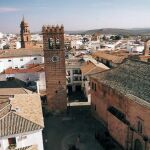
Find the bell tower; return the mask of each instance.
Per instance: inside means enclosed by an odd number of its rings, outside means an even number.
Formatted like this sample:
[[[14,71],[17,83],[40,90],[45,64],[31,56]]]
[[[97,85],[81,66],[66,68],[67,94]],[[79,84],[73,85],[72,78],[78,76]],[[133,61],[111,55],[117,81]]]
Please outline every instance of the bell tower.
[[[48,106],[49,110],[54,111],[62,111],[66,110],[67,106],[67,102],[66,83],[66,74],[65,63],[64,44],[64,28],[62,25],[61,27],[57,25],[58,26],[43,26],[42,30],[43,36],[43,46],[45,63],[45,67],[46,83],[46,90]]]
[[[20,29],[21,43],[21,48],[31,48],[32,47],[31,36],[28,23],[25,22],[24,17],[23,18],[20,25],[21,31]]]
[[[145,56],[149,56],[150,54],[150,39],[149,38],[145,41],[144,46],[144,51],[143,52]]]

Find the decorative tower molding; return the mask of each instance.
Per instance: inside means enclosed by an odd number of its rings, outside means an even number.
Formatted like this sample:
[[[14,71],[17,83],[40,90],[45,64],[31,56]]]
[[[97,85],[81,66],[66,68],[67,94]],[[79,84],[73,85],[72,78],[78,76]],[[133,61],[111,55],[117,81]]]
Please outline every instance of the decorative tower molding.
[[[62,111],[66,110],[67,106],[67,101],[66,82],[66,74],[65,63],[64,44],[64,27],[62,26],[59,27],[58,25],[56,26],[44,26],[42,27],[43,39],[43,45],[45,64],[46,84],[46,89],[48,106],[49,110],[54,111]]]
[[[21,31],[20,29],[21,43],[21,48],[32,48],[31,36],[28,23],[26,21],[25,23],[24,15],[20,25]]]

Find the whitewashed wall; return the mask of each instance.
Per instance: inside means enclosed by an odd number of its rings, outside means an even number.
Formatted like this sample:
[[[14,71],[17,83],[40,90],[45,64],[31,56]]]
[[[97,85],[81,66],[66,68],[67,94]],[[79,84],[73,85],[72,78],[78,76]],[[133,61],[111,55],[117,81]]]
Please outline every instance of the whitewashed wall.
[[[41,73],[43,72],[36,72],[34,73],[24,73],[10,74],[4,74],[0,75],[0,81],[4,81],[9,77],[13,77],[22,81],[27,82],[27,78],[28,79],[31,81],[38,81]]]
[[[40,56],[27,56],[29,57],[24,57],[10,58],[0,58],[0,72],[4,71],[6,69],[11,67],[14,68],[16,67],[21,68],[21,66],[27,67],[26,66],[26,65],[31,64],[39,64],[44,63],[44,57]],[[37,58],[35,61],[34,58]],[[23,59],[22,61],[20,60]],[[12,61],[9,61],[10,60]]]
[[[41,72],[39,75],[39,80],[37,82],[37,90],[39,94],[40,92],[41,91],[46,91],[46,85],[45,72]]]
[[[23,134],[12,136],[10,137],[16,137],[16,145],[17,145],[16,149],[24,147],[33,145],[37,145],[38,146],[38,150],[43,150],[43,143],[42,130],[32,133],[27,134]],[[8,137],[6,137],[1,139],[0,140],[0,150],[8,150],[9,143],[8,142]]]

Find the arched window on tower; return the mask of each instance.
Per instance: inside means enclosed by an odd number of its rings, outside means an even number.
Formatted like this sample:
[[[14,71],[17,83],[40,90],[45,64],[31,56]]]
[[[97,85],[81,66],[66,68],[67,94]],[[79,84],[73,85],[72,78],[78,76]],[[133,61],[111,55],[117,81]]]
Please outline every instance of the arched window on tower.
[[[48,47],[49,49],[53,49],[54,46],[54,42],[53,38],[49,38],[48,43]]]
[[[28,35],[27,37],[27,42],[28,40]]]
[[[56,38],[56,49],[60,49],[60,42],[59,38]]]

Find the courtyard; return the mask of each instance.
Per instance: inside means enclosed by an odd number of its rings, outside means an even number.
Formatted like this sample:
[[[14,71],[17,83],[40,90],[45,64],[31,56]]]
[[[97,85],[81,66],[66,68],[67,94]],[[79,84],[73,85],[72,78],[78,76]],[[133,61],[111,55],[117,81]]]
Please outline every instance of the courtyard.
[[[100,141],[100,140],[96,138],[96,133],[100,133],[100,134],[103,138],[105,131],[105,130],[104,126],[91,115],[90,106],[84,106],[80,107],[70,107],[67,114],[61,114],[50,115],[45,117],[45,128],[43,132],[44,149],[47,150],[108,150],[119,150],[119,148],[116,143],[113,142],[112,145],[106,143],[107,147],[104,146],[105,141]],[[110,145],[109,147],[107,146]]]

